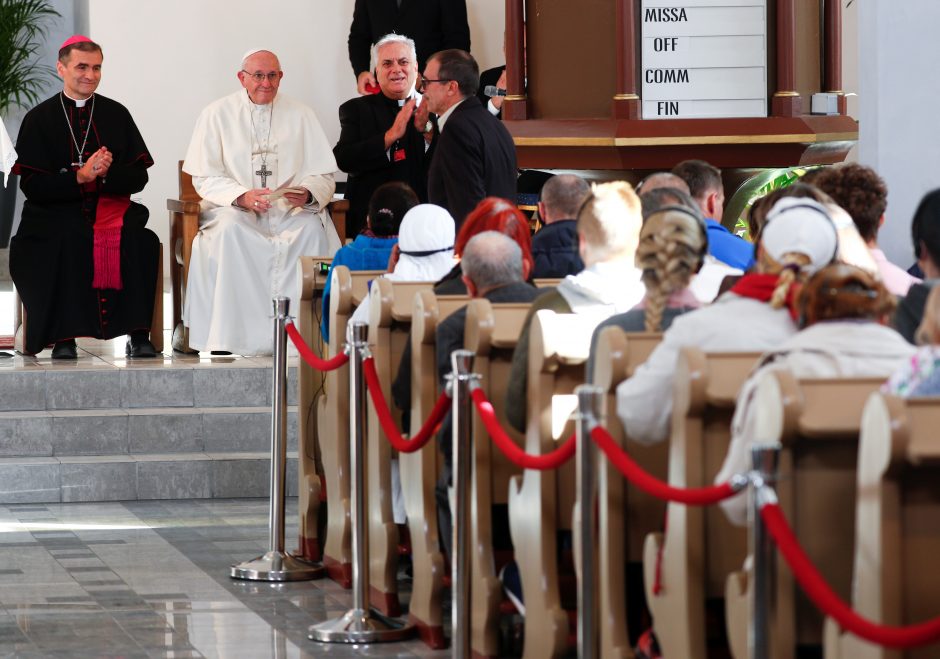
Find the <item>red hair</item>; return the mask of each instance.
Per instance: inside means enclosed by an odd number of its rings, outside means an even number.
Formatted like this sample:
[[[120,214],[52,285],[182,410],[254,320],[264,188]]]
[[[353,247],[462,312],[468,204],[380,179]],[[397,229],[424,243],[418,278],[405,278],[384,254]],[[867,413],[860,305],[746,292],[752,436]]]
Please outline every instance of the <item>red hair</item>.
[[[522,250],[522,257],[525,271],[531,273],[535,264],[531,252],[531,234],[526,217],[513,203],[498,197],[487,197],[482,200],[466,217],[455,239],[454,254],[460,257],[469,239],[482,232],[490,230],[500,232],[516,241]]]

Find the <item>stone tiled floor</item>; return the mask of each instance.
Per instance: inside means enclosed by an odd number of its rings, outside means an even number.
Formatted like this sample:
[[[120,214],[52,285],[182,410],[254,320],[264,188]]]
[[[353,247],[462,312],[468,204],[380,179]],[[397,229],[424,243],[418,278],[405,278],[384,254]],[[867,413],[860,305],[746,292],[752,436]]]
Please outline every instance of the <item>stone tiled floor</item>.
[[[364,647],[316,644],[306,639],[308,625],[342,614],[351,604],[351,595],[330,580],[277,584],[235,581],[228,577],[228,566],[263,553],[267,542],[267,500],[255,499],[71,504],[29,504],[0,506],[0,657],[166,657],[275,658],[334,657],[446,657],[447,651],[431,651],[419,641]],[[296,535],[296,500],[288,500],[288,546]]]

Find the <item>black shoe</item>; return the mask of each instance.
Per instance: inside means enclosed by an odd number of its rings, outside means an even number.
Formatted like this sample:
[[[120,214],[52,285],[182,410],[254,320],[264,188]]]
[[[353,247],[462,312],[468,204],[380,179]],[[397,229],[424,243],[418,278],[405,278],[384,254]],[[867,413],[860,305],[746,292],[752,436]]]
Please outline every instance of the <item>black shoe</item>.
[[[132,335],[127,340],[125,353],[128,359],[141,359],[156,358],[158,355],[153,345],[149,339],[145,337],[136,337]]]
[[[55,343],[52,352],[52,360],[76,360],[78,357],[76,343],[74,339],[60,341]]]
[[[232,352],[224,350],[213,350],[209,352],[211,356],[231,356]]]

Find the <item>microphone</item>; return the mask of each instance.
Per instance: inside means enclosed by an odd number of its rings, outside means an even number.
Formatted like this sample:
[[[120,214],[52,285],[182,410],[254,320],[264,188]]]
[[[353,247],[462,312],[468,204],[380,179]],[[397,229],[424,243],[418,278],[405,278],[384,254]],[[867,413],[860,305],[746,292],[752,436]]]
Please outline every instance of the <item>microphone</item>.
[[[507,96],[507,90],[498,88],[494,85],[488,85],[484,87],[484,95],[489,97],[502,96]]]

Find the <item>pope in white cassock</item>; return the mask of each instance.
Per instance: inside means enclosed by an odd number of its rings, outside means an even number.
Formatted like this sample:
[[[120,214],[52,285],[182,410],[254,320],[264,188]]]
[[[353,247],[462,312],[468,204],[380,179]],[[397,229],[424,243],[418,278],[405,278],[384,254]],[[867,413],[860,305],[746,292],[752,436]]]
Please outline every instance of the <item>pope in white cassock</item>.
[[[204,109],[197,121],[182,169],[193,176],[193,185],[202,199],[199,232],[194,240],[182,321],[189,329],[189,345],[197,350],[226,351],[247,355],[270,354],[273,350],[271,321],[273,296],[289,296],[292,310],[298,308],[299,282],[294,268],[301,255],[332,256],[341,245],[327,209],[335,189],[333,173],[337,168],[331,149],[312,108],[277,93],[283,73],[275,53],[255,49],[245,54],[238,77],[244,89],[215,101]]]

